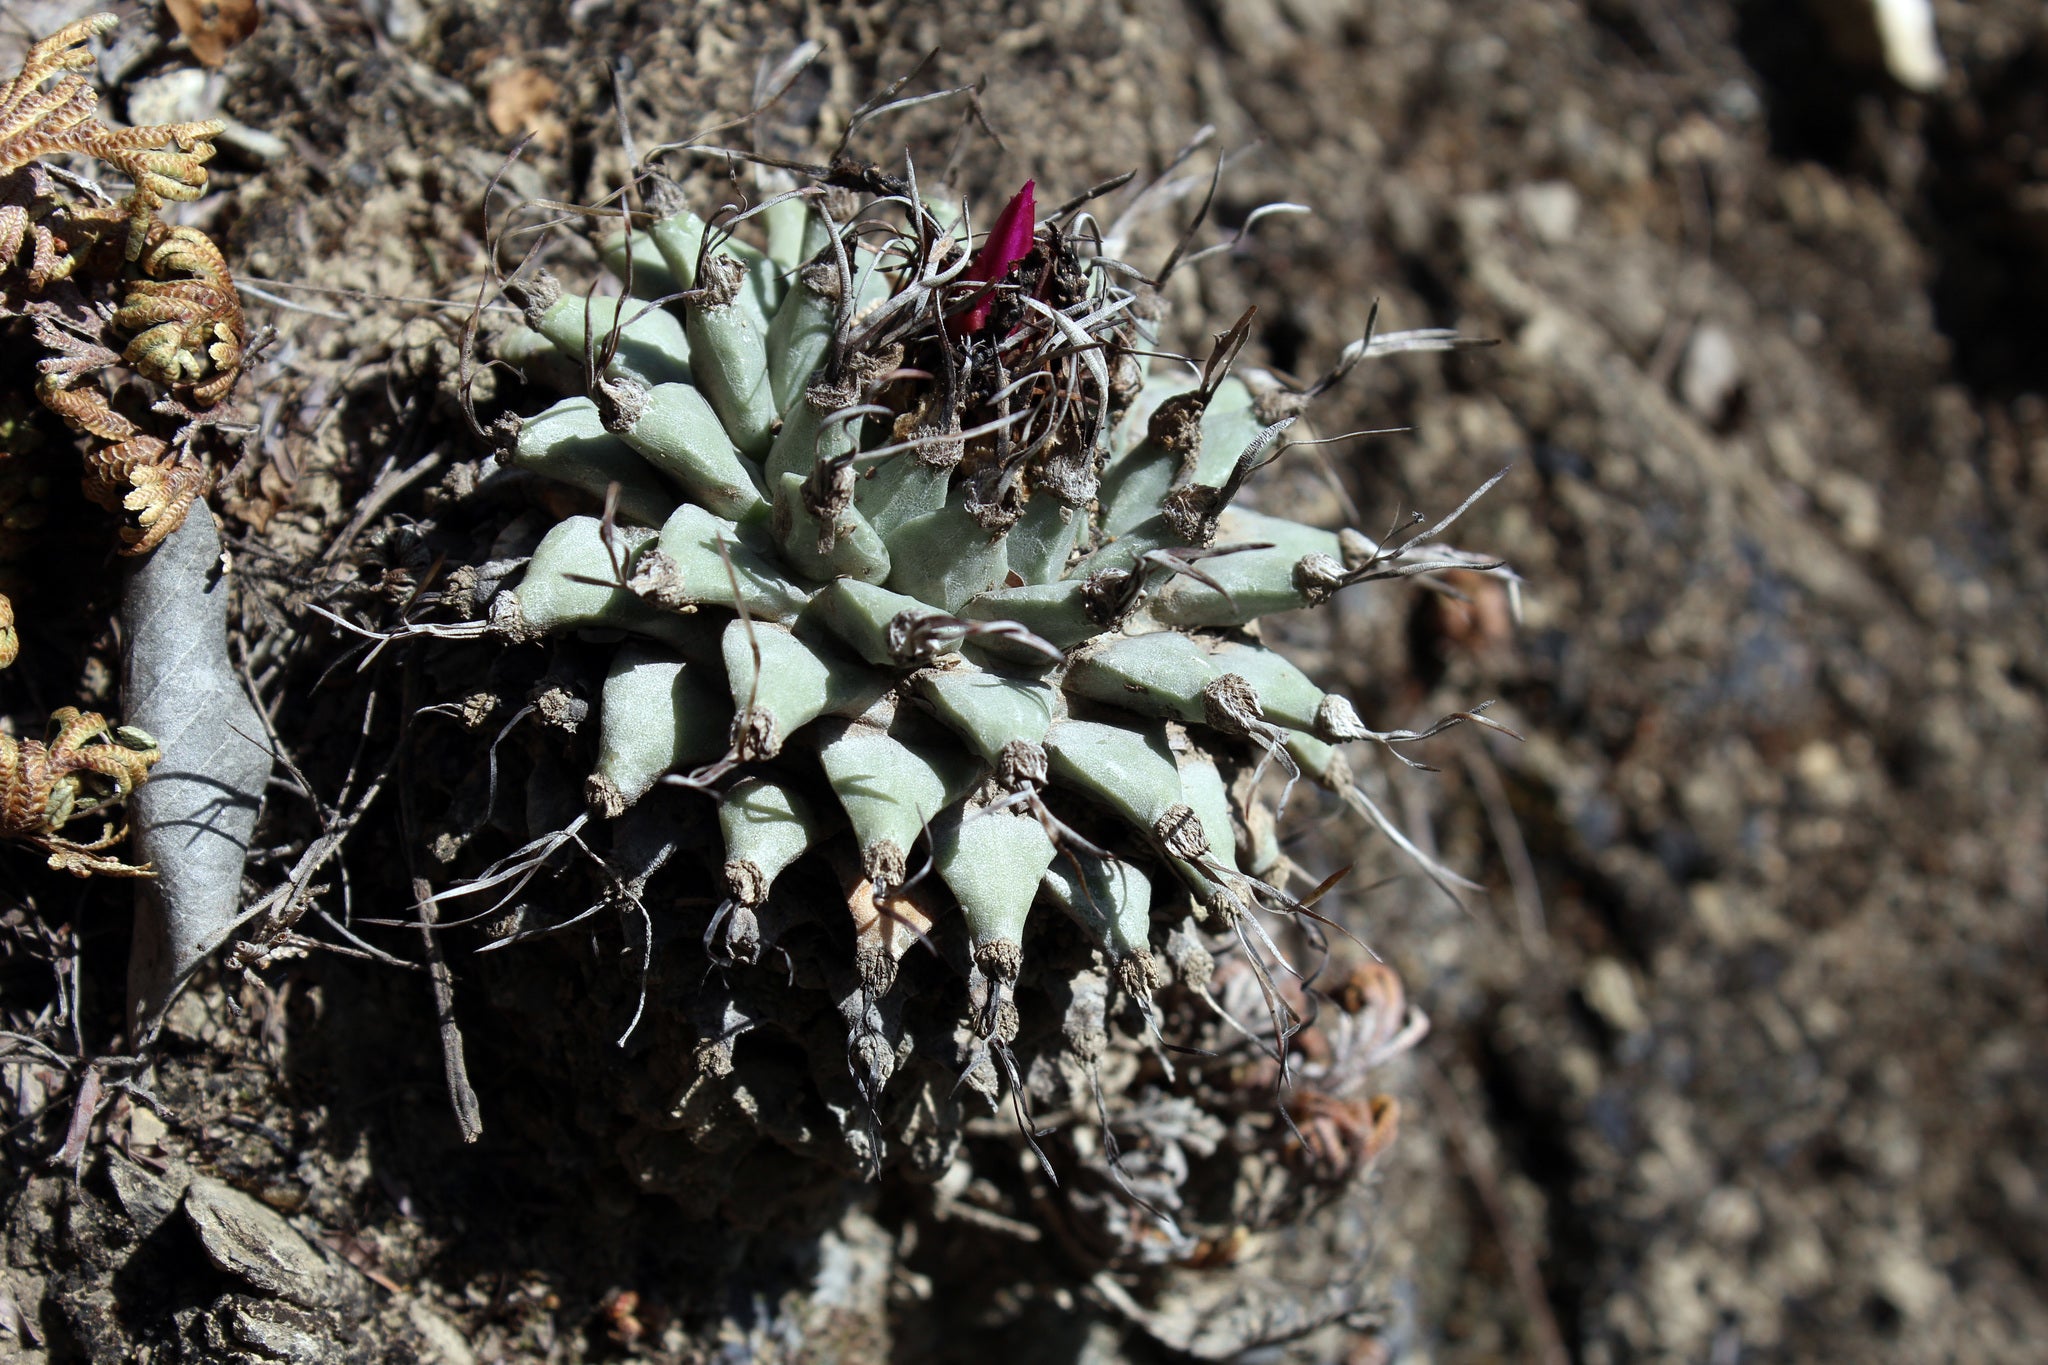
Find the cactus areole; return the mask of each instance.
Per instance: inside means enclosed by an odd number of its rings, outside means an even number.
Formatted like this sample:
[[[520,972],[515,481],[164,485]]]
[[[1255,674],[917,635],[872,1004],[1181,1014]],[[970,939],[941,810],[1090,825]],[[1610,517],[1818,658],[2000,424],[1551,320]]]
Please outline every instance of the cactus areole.
[[[604,252],[633,294],[601,299],[537,274],[512,286],[529,328],[504,341],[506,354],[563,357],[580,390],[509,427],[505,462],[609,500],[609,515],[570,515],[547,531],[518,580],[489,603],[491,625],[518,640],[565,632],[623,634],[600,698],[598,757],[584,794],[596,817],[619,818],[662,783],[687,789],[724,842],[722,896],[706,942],[729,963],[757,960],[779,877],[806,855],[820,855],[846,889],[864,990],[882,998],[911,947],[964,943],[962,1015],[971,1034],[999,1048],[1018,1028],[1012,999],[1034,914],[1065,914],[1096,944],[1117,991],[1148,1020],[1152,996],[1181,971],[1166,948],[1171,933],[1237,934],[1257,915],[1298,912],[1268,806],[1285,780],[1306,776],[1378,820],[1337,746],[1383,736],[1257,638],[1261,615],[1323,604],[1349,583],[1488,563],[1414,540],[1395,547],[1250,511],[1234,500],[1277,451],[1304,398],[1269,378],[1229,373],[1248,326],[1225,333],[1206,362],[1158,358],[1158,293],[1141,272],[1102,255],[1102,232],[1068,217],[1037,221],[1028,183],[981,234],[962,211],[901,193],[862,204],[835,187],[795,191],[720,225],[677,208]]]

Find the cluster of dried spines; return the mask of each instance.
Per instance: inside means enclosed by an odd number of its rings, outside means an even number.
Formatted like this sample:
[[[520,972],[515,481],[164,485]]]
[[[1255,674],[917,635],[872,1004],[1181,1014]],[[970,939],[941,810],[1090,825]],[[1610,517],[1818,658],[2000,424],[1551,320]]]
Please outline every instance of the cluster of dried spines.
[[[193,201],[205,191],[217,120],[115,130],[97,120],[97,94],[84,74],[95,62],[89,44],[116,26],[116,16],[102,13],[84,18],[31,47],[17,76],[0,89],[0,318],[31,315],[42,358],[37,393],[44,406],[91,440],[83,491],[102,506],[134,515],[124,532],[124,554],[144,554],[174,530],[211,485],[210,471],[177,429],[228,395],[240,373],[247,330],[229,271],[213,241],[195,228],[168,226],[158,214],[166,203]],[[97,379],[124,366],[169,391],[155,412],[174,419],[168,432],[148,415],[118,411]],[[118,201],[75,176],[58,176],[51,159],[65,156],[93,158],[126,176],[132,188]],[[0,597],[0,668],[12,662],[17,645],[10,602]]]
[[[624,300],[569,292],[543,273],[511,288],[529,326],[506,339],[499,355],[573,385],[574,396],[500,430],[508,463],[608,499],[609,514],[566,517],[544,535],[519,581],[490,602],[490,623],[515,639],[569,631],[626,631],[601,690],[599,757],[586,794],[597,813],[616,817],[665,779],[714,797],[727,860],[713,946],[752,961],[773,932],[765,908],[777,877],[810,850],[846,868],[864,982],[878,995],[894,981],[895,961],[945,908],[924,875],[933,870],[963,914],[972,949],[970,1020],[982,1038],[1015,1036],[1007,989],[1020,975],[1027,918],[1041,904],[1067,911],[1091,935],[1143,1012],[1165,976],[1154,944],[1189,918],[1243,937],[1256,909],[1294,910],[1262,773],[1305,775],[1378,819],[1339,751],[1348,740],[1385,739],[1255,635],[1261,616],[1321,604],[1349,583],[1478,561],[1299,524],[1231,505],[1248,476],[1269,459],[1301,396],[1227,375],[1246,328],[1232,329],[1197,378],[1187,364],[1147,366],[1154,296],[1132,269],[1101,258],[1070,220],[1035,221],[1028,184],[978,246],[962,217],[903,188],[862,205],[835,188],[795,192],[760,206],[765,252],[673,205],[604,253],[631,288]]]

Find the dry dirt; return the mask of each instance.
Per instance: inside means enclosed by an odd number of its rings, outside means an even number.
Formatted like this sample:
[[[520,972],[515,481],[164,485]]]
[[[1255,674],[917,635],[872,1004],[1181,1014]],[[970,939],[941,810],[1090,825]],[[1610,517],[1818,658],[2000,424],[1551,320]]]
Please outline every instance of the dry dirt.
[[[1220,324],[1256,302],[1260,362],[1312,374],[1366,326],[1454,326],[1502,345],[1361,371],[1317,410],[1321,430],[1408,429],[1334,448],[1337,477],[1369,529],[1412,507],[1443,511],[1503,464],[1514,470],[1461,527],[1460,543],[1505,555],[1527,579],[1526,614],[1381,586],[1287,632],[1376,724],[1412,724],[1491,695],[1526,743],[1448,737],[1400,788],[1408,818],[1492,890],[1467,916],[1405,882],[1332,902],[1402,973],[1436,1027],[1393,1085],[1405,1104],[1401,1140],[1302,1255],[1305,1271],[1371,1256],[1376,1310],[1260,1360],[2030,1361],[2045,1338],[2048,814],[2042,707],[2048,680],[2048,422],[2038,322],[2048,301],[2048,20],[2031,0],[1938,3],[1949,84],[1910,96],[1832,43],[1813,6],[1709,0],[1383,0],[803,6],[272,0],[260,28],[203,81],[169,23],[131,10],[112,67],[135,99],[238,119],[205,211],[275,339],[243,391],[259,431],[227,532],[250,581],[240,635],[314,786],[335,790],[362,725],[360,690],[314,686],[340,646],[301,610],[309,596],[412,582],[404,525],[476,450],[454,400],[460,330],[477,292],[486,185],[519,130],[537,141],[507,182],[526,195],[595,201],[625,174],[615,83],[640,148],[745,108],[758,62],[814,37],[825,51],[782,115],[818,130],[934,49],[917,89],[987,79],[962,168],[983,197],[1035,175],[1048,203],[1131,166],[1151,171],[1205,123],[1234,157],[1216,205],[1225,228],[1277,198],[1311,205],[1206,267],[1177,314]],[[724,1235],[636,1188],[602,1135],[640,1073],[605,1049],[633,989],[614,936],[502,967],[458,956],[458,1004],[487,1130],[475,1148],[456,1140],[425,981],[384,965],[325,954],[190,994],[151,1080],[161,1117],[125,1097],[60,1161],[85,1058],[118,1050],[126,901],[117,889],[56,883],[22,855],[3,862],[5,1022],[74,1060],[12,1061],[6,1264],[0,1268],[0,1361],[167,1359],[196,1315],[242,1312],[243,1342],[332,1340],[329,1360],[1171,1359],[1049,1246],[929,1224],[900,1189],[864,1190],[817,1247]],[[165,1159],[218,1178],[290,1222],[348,1270],[329,1300],[288,1311],[201,1257],[194,1215],[149,1220]],[[333,872],[360,917],[403,890],[404,830],[393,797]],[[10,715],[106,694],[102,656],[6,693]],[[958,101],[869,130],[861,154],[950,145]],[[316,828],[282,788],[253,877],[273,882]],[[0,48],[56,25],[80,6],[8,0]],[[1310,835],[1325,866],[1351,858],[1335,824]],[[377,947],[412,958],[416,933],[363,929]]]

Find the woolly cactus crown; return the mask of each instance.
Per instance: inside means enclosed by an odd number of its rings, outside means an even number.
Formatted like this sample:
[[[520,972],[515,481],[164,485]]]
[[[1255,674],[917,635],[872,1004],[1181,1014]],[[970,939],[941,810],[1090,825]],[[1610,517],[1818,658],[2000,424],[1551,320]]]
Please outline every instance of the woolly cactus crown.
[[[970,1080],[994,1096],[987,1060],[1019,1027],[1005,1001],[1023,970],[1027,919],[1042,906],[1066,913],[1090,936],[1141,1019],[1172,972],[1200,986],[1198,929],[1265,942],[1255,911],[1294,911],[1264,775],[1307,776],[1400,839],[1352,778],[1340,745],[1420,737],[1374,731],[1255,634],[1262,616],[1325,603],[1346,584],[1457,567],[1499,567],[1427,543],[1445,523],[1394,546],[1243,509],[1235,497],[1274,456],[1306,393],[1229,374],[1250,318],[1223,335],[1203,366],[1154,359],[1158,283],[1116,259],[1122,234],[1066,209],[1039,220],[1028,183],[983,234],[897,176],[841,169],[823,185],[773,198],[745,217],[765,231],[765,251],[671,201],[605,254],[630,291],[622,300],[571,293],[543,274],[513,287],[528,322],[499,352],[575,392],[505,433],[510,464],[608,499],[607,515],[567,516],[546,533],[517,583],[490,602],[492,626],[519,638],[592,629],[626,632],[601,689],[599,756],[585,795],[599,816],[620,816],[662,781],[715,799],[724,848],[723,897],[705,941],[724,962],[755,962],[789,916],[768,910],[778,877],[811,850],[838,868],[854,923],[864,999],[886,995],[909,946],[960,942],[947,917],[956,905],[965,927]],[[1431,331],[1357,343],[1323,384],[1371,353],[1454,344]],[[859,1043],[853,1069],[871,1100],[888,1081],[897,1053]]]

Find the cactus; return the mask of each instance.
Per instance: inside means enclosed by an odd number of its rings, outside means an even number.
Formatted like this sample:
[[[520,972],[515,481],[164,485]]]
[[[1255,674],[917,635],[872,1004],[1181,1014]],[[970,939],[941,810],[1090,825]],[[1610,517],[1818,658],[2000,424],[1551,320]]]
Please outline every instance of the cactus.
[[[780,900],[777,880],[811,853],[836,871],[857,931],[843,1006],[849,1066],[868,1116],[845,1124],[867,1164],[882,1159],[874,1106],[901,1069],[897,960],[921,940],[964,956],[954,1010],[968,1084],[995,1098],[995,1062],[1008,1065],[1036,915],[1073,924],[1097,949],[1130,1038],[1156,1033],[1155,995],[1174,981],[1206,993],[1205,935],[1277,963],[1259,915],[1299,913],[1272,830],[1274,790],[1304,777],[1379,820],[1336,745],[1418,737],[1374,732],[1249,629],[1270,612],[1321,605],[1355,581],[1493,564],[1428,543],[1437,530],[1394,545],[1259,514],[1232,501],[1278,450],[1306,397],[1265,376],[1229,373],[1249,327],[1232,328],[1201,368],[1155,361],[1157,296],[1133,269],[1099,257],[1068,216],[1038,221],[1028,183],[977,244],[962,214],[889,182],[874,203],[855,206],[843,187],[798,191],[765,204],[767,252],[677,206],[601,253],[644,297],[584,298],[542,274],[509,287],[528,322],[500,350],[579,388],[537,415],[500,425],[506,463],[607,500],[605,513],[560,520],[488,615],[515,639],[570,632],[625,634],[598,705],[599,762],[585,793],[597,816],[622,817],[661,782],[715,801],[724,887],[705,942],[729,969],[757,962],[791,919],[825,912]],[[730,1037],[700,1044],[709,1075],[730,1067]],[[1348,352],[1339,370],[1387,345]]]

